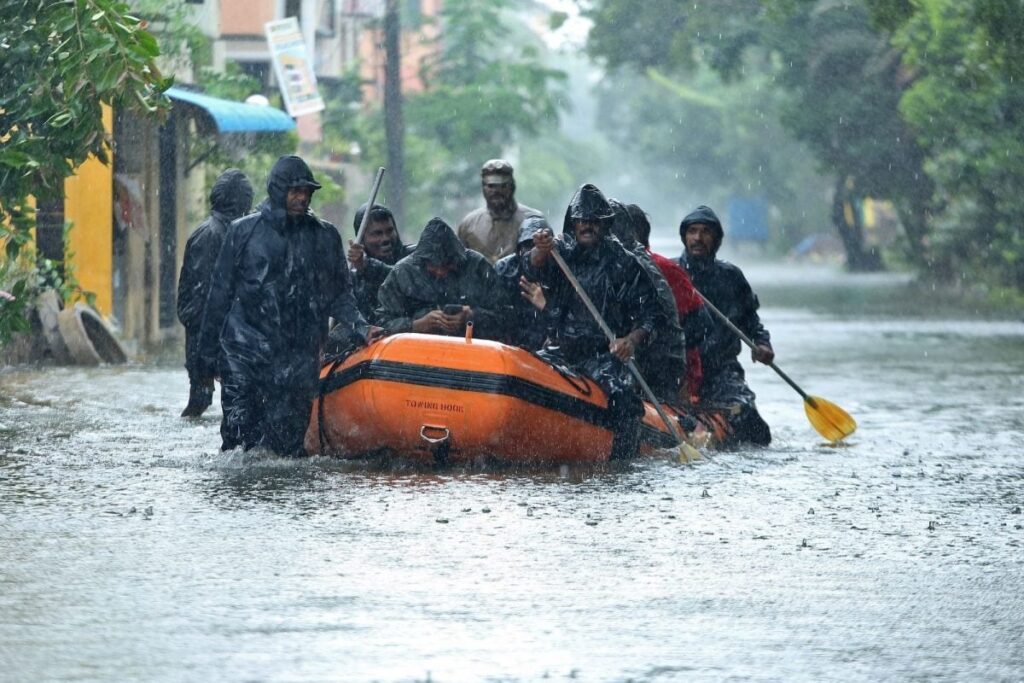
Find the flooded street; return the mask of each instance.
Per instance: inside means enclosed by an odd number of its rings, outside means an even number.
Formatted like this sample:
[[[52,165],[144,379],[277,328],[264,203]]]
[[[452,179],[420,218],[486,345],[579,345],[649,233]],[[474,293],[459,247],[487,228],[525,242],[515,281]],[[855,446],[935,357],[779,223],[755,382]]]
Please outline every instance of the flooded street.
[[[0,681],[484,681],[839,680],[1020,681],[1024,675],[1024,321],[983,319],[916,300],[896,276],[858,277],[774,266],[744,268],[762,301],[762,319],[772,334],[779,364],[803,389],[839,404],[860,422],[847,447],[827,447],[808,424],[800,397],[763,365],[747,372],[775,439],[771,447],[713,454],[694,467],[654,458],[615,468],[412,470],[347,464],[319,457],[300,462],[219,453],[219,408],[194,423],[178,418],[188,393],[185,372],[177,365],[90,369],[18,368],[0,372]]]

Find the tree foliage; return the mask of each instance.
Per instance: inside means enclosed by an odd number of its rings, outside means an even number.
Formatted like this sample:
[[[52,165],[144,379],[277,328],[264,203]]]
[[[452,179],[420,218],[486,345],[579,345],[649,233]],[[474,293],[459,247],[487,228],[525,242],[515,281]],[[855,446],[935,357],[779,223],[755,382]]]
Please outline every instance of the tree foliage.
[[[823,171],[835,175],[835,197],[841,200],[869,196],[893,201],[904,229],[904,255],[922,274],[966,278],[1024,290],[1024,200],[1018,196],[1024,173],[1021,79],[1024,74],[1024,4],[1002,0],[982,0],[966,3],[949,0],[729,0],[681,5],[670,0],[590,0],[580,3],[595,23],[587,49],[612,67],[652,68],[675,76],[696,74],[706,64],[727,79],[747,80],[760,72],[750,68],[751,59],[767,60],[787,101],[778,109],[785,129],[810,146]],[[844,223],[842,210],[834,212],[838,228]]]
[[[113,0],[6,0],[0,31],[0,210],[0,237],[6,240],[7,255],[12,256],[29,240],[32,217],[29,196],[44,199],[61,195],[64,180],[91,155],[106,160],[110,141],[102,123],[102,104],[156,112],[163,104],[162,91],[168,84],[154,64],[159,52],[157,42],[138,19],[129,14],[127,6]]]
[[[478,190],[478,168],[484,160],[499,156],[519,137],[535,135],[557,124],[559,110],[566,106],[559,89],[566,79],[563,72],[543,66],[537,38],[517,24],[511,14],[509,0],[447,0],[439,18],[443,27],[436,59],[423,64],[424,92],[410,95],[406,107],[406,126],[410,138],[419,138],[442,154],[431,166],[428,176],[408,164],[410,177],[420,185],[413,191],[439,197],[459,197]]]
[[[61,271],[44,258],[17,261],[19,253],[31,250],[35,221],[34,202],[62,197],[65,181],[90,155],[106,161],[111,140],[103,124],[103,104],[155,113],[166,104],[162,92],[169,84],[155,65],[160,49],[143,22],[130,14],[127,5],[112,0],[3,0],[0,4],[0,152],[0,241],[6,254],[0,268],[0,288],[11,294],[0,303],[0,344],[14,332],[27,330],[26,312],[31,303],[29,294],[42,278],[62,291],[78,289],[68,268]]]
[[[1019,189],[1024,185],[1024,49],[1024,4],[992,0],[961,3],[950,0],[922,0],[911,14],[891,12],[891,2],[872,2],[880,21],[888,21],[895,31],[894,44],[902,50],[910,84],[900,103],[900,111],[927,152],[925,168],[937,187],[937,204],[927,256],[929,267],[940,277],[977,279],[992,285],[1024,290],[1024,200]]]
[[[922,167],[923,154],[898,114],[900,91],[898,52],[890,48],[886,34],[871,26],[868,11],[855,3],[784,0],[769,2],[738,0],[699,4],[685,10],[661,0],[649,3],[598,3],[590,14],[598,22],[589,49],[613,66],[627,64],[694,78],[702,66],[711,68],[728,81],[764,80],[770,110],[792,137],[805,143],[813,153],[820,170],[836,178],[836,202],[867,196],[892,199],[903,214],[908,240],[907,254],[920,254],[921,227],[932,189]],[[862,237],[840,219],[837,225],[846,241],[850,266],[860,269],[876,267],[878,258],[864,249]],[[662,35],[658,25],[677,27],[671,35]],[[612,18],[634,24],[614,27],[606,23]],[[716,144],[731,148],[732,139],[722,138]],[[729,129],[723,135],[736,140],[737,130]]]

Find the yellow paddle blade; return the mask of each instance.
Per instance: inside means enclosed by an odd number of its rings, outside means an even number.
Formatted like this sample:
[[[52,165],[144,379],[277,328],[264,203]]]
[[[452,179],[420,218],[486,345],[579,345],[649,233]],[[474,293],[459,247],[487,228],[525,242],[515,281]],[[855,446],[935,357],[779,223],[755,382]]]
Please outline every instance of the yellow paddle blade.
[[[804,403],[805,412],[814,429],[825,438],[834,443],[840,441],[854,432],[857,426],[856,421],[840,407],[820,397],[814,396],[808,396]]]
[[[696,460],[702,459],[702,453],[696,448],[685,440],[681,440],[678,445],[679,459],[679,463],[691,463]]]

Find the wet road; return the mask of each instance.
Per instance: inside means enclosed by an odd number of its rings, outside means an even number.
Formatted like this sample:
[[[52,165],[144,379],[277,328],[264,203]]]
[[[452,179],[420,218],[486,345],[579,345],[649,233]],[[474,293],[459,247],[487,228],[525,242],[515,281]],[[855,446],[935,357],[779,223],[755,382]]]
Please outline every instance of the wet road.
[[[174,366],[82,369],[17,369],[0,372],[0,681],[509,681],[558,680],[619,681],[1023,680],[1024,665],[1024,322],[980,319],[917,300],[891,277],[861,278],[779,268],[748,268],[783,368],[809,391],[841,404],[861,425],[848,448],[827,448],[808,425],[799,397],[762,365],[747,373],[776,437],[771,448],[721,453],[693,467],[653,458],[619,468],[422,471],[353,466],[318,458],[301,463],[218,453],[217,411],[195,424],[177,418],[188,392],[184,373]]]

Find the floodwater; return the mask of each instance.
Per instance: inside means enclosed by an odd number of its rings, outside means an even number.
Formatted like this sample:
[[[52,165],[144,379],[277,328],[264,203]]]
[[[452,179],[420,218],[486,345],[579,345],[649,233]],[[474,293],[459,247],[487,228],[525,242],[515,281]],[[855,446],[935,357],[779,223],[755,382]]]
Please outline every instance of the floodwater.
[[[776,438],[771,448],[719,453],[692,467],[661,457],[612,468],[419,470],[347,464],[321,458],[295,463],[255,455],[219,454],[216,409],[196,424],[177,418],[187,394],[185,374],[173,365],[91,369],[11,369],[0,373],[0,681],[735,681],[1024,681],[1024,321],[983,319],[915,296],[894,276],[859,278],[818,270],[751,266],[746,271],[763,301],[762,317],[773,334],[779,365],[809,392],[831,399],[856,417],[860,426],[847,447],[827,447],[806,422],[799,397],[763,365],[747,374]]]

